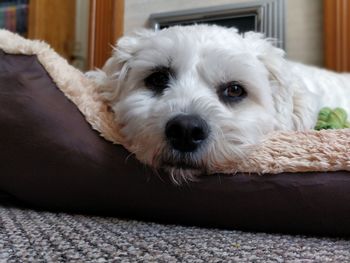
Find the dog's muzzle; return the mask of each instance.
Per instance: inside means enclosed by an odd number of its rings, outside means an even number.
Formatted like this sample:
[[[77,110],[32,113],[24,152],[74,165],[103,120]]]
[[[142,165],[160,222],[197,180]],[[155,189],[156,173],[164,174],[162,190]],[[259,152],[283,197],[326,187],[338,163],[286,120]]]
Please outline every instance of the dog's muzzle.
[[[209,134],[209,128],[206,122],[200,117],[196,115],[189,115],[181,114],[174,117],[167,122],[165,129],[165,134],[169,144],[175,150],[179,151],[183,153],[196,151],[201,144],[206,140]]]

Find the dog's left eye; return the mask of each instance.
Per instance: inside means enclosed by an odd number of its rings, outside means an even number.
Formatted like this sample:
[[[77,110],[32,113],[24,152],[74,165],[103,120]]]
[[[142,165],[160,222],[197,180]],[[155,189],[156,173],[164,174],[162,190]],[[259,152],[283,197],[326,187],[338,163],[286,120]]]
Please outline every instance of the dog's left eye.
[[[219,97],[223,100],[227,102],[233,102],[238,101],[244,98],[247,94],[244,88],[239,82],[233,81],[232,82],[226,83],[220,86],[219,91]]]
[[[169,69],[165,68],[163,68],[155,71],[145,78],[144,82],[147,88],[148,88],[157,93],[161,93],[164,89],[168,87],[169,82],[171,74]]]

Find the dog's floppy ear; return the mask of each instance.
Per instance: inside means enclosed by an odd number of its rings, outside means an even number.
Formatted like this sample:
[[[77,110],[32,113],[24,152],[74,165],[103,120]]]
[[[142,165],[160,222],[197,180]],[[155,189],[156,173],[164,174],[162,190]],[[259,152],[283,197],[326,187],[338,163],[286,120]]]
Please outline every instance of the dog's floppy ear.
[[[273,39],[267,38],[266,39],[262,33],[252,32],[248,32],[244,34],[244,38],[249,48],[255,55],[265,66],[269,72],[275,78],[283,82],[283,78],[284,74],[280,74],[281,70],[285,63],[284,57],[285,53],[283,50],[273,45],[276,41]]]
[[[113,49],[112,55],[106,62],[102,68],[95,71],[90,71],[86,73],[87,76],[95,81],[99,87],[98,90],[101,95],[107,100],[113,100],[118,96],[120,88],[120,84],[121,80],[125,79],[127,75],[129,68],[128,62],[129,62],[142,46],[142,39],[155,33],[151,30],[147,29],[143,29],[138,31],[131,35],[121,37],[117,42],[115,47]]]
[[[277,115],[278,129],[290,129],[301,130],[306,127],[305,122],[306,121],[302,114],[305,110],[305,105],[301,101],[303,97],[303,94],[299,94],[301,90],[295,87],[297,81],[293,77],[286,59],[284,58],[285,52],[281,49],[274,46],[274,40],[272,39],[265,38],[263,34],[254,32],[249,32],[244,35],[246,43],[259,60],[264,64],[269,74],[269,80],[272,90],[272,95],[274,100],[274,104]]]

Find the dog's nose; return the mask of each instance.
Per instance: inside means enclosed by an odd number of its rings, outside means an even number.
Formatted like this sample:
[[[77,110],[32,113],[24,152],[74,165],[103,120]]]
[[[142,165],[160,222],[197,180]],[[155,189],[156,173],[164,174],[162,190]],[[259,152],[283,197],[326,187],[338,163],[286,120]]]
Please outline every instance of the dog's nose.
[[[192,152],[196,150],[199,146],[208,136],[209,132],[209,128],[207,124],[203,119],[196,115],[186,115],[182,114],[176,116],[168,121],[166,125],[165,132],[166,137],[173,148],[179,151],[184,152]]]

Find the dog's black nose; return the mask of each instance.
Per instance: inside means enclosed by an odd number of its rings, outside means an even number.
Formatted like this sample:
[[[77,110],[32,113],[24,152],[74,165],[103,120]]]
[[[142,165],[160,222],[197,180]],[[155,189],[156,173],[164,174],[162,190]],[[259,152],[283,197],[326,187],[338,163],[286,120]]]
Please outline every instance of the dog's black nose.
[[[209,128],[207,124],[203,119],[196,115],[186,115],[182,114],[176,116],[168,121],[166,125],[165,132],[166,137],[173,148],[179,151],[184,152],[192,152],[196,150],[199,146],[208,136],[209,132]]]

